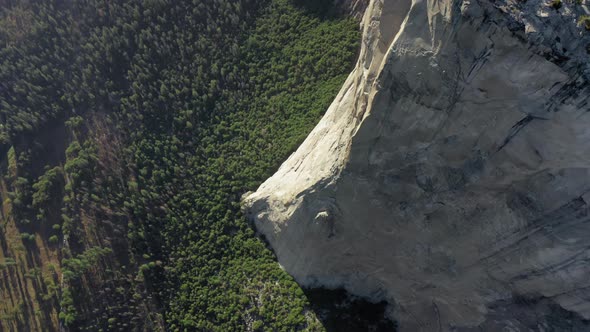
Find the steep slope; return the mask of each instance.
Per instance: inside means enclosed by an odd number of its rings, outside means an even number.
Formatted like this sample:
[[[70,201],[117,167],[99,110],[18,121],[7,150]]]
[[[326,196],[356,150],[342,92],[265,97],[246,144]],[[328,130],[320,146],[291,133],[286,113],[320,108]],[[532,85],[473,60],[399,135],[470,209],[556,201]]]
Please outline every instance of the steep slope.
[[[294,154],[255,192],[243,197],[249,215],[273,247],[281,264],[301,284],[308,286],[344,287],[352,293],[376,300],[387,299],[402,330],[496,330],[506,327],[522,331],[548,328],[581,330],[590,328],[589,257],[590,219],[590,179],[589,54],[590,36],[583,26],[588,8],[582,3],[536,1],[372,0],[365,14],[362,50],[356,66],[322,120]]]

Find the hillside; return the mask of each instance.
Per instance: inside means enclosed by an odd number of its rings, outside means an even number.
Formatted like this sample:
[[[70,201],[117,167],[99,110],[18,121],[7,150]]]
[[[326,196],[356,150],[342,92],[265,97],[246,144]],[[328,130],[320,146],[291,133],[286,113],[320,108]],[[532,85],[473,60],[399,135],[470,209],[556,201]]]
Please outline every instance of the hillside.
[[[239,199],[244,192],[256,189],[305,138],[330,104],[354,63],[359,41],[358,22],[328,1],[265,0],[123,1],[3,1],[0,21],[0,195],[3,203],[0,233],[0,331],[240,331],[324,330],[298,283],[278,266],[276,259],[240,212]]]

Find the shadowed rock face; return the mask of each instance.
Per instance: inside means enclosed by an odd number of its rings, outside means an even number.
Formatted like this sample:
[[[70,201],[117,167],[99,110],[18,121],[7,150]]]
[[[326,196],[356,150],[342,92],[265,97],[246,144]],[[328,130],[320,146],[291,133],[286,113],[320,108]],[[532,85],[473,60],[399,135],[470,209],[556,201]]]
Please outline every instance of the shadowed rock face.
[[[372,0],[363,17],[363,44],[358,64],[322,120],[296,152],[255,192],[245,196],[246,210],[273,247],[282,266],[304,286],[345,287],[349,292],[375,300],[387,300],[401,330],[496,330],[509,327],[514,330],[557,329],[590,330],[590,218],[590,115],[588,78],[590,74],[590,33],[574,23],[587,7],[565,2],[558,12],[543,1]]]

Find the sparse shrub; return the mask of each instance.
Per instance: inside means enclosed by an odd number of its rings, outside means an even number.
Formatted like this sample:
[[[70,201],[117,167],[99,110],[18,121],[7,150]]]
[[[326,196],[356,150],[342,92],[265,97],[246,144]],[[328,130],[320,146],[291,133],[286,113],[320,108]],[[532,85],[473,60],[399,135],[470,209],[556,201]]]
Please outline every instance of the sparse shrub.
[[[21,239],[24,241],[29,241],[33,242],[35,239],[35,235],[33,234],[31,234],[24,232],[22,233],[21,234]]]
[[[57,244],[59,241],[59,239],[57,235],[52,235],[49,239],[49,243],[53,244]]]
[[[3,264],[8,267],[9,266],[15,266],[16,264],[16,260],[15,262],[14,258],[10,257],[6,257],[4,262]]]
[[[590,31],[590,15],[581,15],[578,20],[578,24],[579,26],[583,26],[585,29]]]

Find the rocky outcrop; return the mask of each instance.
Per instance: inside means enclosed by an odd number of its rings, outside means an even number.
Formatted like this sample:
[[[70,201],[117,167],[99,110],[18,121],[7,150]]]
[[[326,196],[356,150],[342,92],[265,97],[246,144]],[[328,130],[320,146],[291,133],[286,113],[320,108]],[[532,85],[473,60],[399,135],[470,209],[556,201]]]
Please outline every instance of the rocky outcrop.
[[[282,266],[305,286],[345,287],[349,292],[376,300],[386,299],[402,330],[530,330],[559,327],[577,330],[590,329],[585,319],[590,319],[590,146],[589,32],[576,24],[587,9],[584,4],[573,2],[461,0],[372,0],[363,17],[363,38],[359,61],[322,120],[295,153],[255,192],[244,197],[248,214],[273,247]]]

